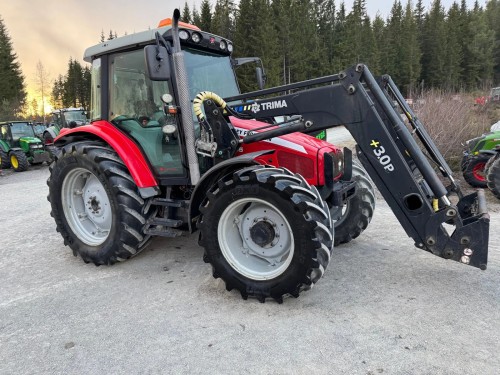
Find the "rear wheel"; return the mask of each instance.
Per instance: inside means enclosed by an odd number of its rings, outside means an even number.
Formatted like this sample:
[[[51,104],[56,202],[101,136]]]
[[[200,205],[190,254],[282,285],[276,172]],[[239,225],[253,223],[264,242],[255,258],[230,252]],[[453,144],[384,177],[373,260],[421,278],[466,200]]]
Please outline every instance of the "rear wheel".
[[[500,199],[500,157],[496,157],[494,161],[488,170],[487,179],[487,185],[488,187],[497,198]]]
[[[144,211],[145,201],[140,197],[137,187],[124,164],[113,150],[95,142],[81,142],[65,146],[50,167],[51,174],[47,182],[49,189],[49,199],[52,209],[51,214],[55,219],[57,230],[64,237],[64,243],[72,249],[75,256],[79,254],[85,262],[91,262],[97,265],[110,264],[130,258],[138,253],[150,237],[143,234],[143,228],[146,222]]]
[[[8,153],[0,149],[0,169],[6,169],[11,167],[9,158]]]
[[[335,229],[335,246],[340,244],[347,243],[356,238],[366,229],[370,222],[374,212],[375,206],[375,194],[373,185],[366,172],[359,163],[353,161],[353,168],[352,175],[356,185],[356,190],[355,195],[350,198],[343,207],[332,207],[330,210]]]
[[[301,291],[312,287],[322,276],[330,260],[330,255],[333,244],[333,228],[327,205],[321,198],[315,187],[311,187],[302,177],[283,169],[255,166],[240,170],[223,178],[207,192],[207,197],[200,208],[202,214],[200,220],[200,245],[205,248],[204,260],[212,265],[214,277],[223,279],[227,290],[238,289],[244,299],[252,295],[263,303],[268,296],[281,303],[284,295],[298,296]]]
[[[487,186],[485,172],[485,166],[491,155],[487,154],[479,154],[474,156],[470,157],[467,163],[463,172],[463,176],[467,183],[474,187],[484,188]]]
[[[20,172],[25,171],[29,168],[29,163],[27,158],[24,152],[16,150],[10,150],[9,155],[10,163],[15,172]]]

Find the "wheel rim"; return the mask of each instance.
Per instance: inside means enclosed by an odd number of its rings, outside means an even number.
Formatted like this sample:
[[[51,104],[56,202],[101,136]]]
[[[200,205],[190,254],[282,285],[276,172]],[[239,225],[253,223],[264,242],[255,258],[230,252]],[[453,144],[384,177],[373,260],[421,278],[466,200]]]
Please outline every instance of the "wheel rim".
[[[12,154],[10,158],[12,168],[15,169],[17,169],[19,167],[19,163],[16,155]]]
[[[339,225],[346,219],[348,211],[350,207],[350,203],[351,199],[347,200],[345,204],[341,206],[330,210],[330,214],[334,223],[334,227]],[[334,218],[338,216],[338,220]]]
[[[487,163],[479,163],[473,167],[473,174],[474,178],[478,180],[478,181],[485,182],[486,180],[484,172],[485,172],[485,164]]]
[[[220,248],[225,258],[238,273],[252,280],[266,280],[274,278],[284,273],[292,261],[294,253],[294,241],[290,225],[282,213],[273,205],[263,200],[252,198],[245,198],[232,203],[226,208],[221,216],[218,226],[218,239]]]
[[[105,189],[101,182],[94,174],[87,170],[82,168],[78,168],[71,171],[67,174],[63,182],[61,195],[63,210],[68,223],[72,230],[79,239],[86,244],[92,246],[96,246],[102,244],[108,237],[111,229],[112,221],[112,211],[110,201]]]

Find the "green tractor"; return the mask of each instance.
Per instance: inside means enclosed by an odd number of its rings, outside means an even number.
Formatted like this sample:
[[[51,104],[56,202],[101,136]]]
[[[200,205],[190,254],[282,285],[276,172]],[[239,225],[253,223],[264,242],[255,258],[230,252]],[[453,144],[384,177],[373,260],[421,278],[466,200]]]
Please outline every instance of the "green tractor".
[[[11,167],[17,172],[28,170],[29,164],[39,164],[45,161],[50,161],[50,156],[48,152],[44,150],[42,141],[36,137],[32,123],[24,121],[13,121],[9,122],[4,122],[0,123],[0,163],[2,170]]]
[[[43,138],[45,146],[49,146],[53,144],[54,140],[59,134],[59,133],[62,128],[72,128],[78,126],[83,125],[88,123],[87,114],[83,108],[62,108],[64,109],[59,109],[52,112],[53,120],[52,125],[43,131]]]
[[[500,130],[490,132],[469,140],[465,144],[466,148],[461,165],[464,178],[472,187],[487,188],[487,180],[485,170],[486,165],[490,158],[496,154],[495,147],[500,144]]]

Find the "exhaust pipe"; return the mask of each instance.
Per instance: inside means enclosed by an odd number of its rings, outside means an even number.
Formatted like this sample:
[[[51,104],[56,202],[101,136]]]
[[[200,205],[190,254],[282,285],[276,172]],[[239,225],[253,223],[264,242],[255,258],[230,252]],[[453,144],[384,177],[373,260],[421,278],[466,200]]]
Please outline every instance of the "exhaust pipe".
[[[196,152],[195,145],[196,140],[195,136],[191,100],[189,96],[189,89],[188,78],[184,60],[184,53],[181,49],[179,35],[178,24],[180,17],[180,11],[175,8],[173,16],[172,30],[173,40],[173,55],[174,69],[176,74],[179,97],[179,104],[181,108],[182,127],[185,136],[190,178],[192,185],[196,185],[200,179],[200,173],[198,161],[198,157]]]

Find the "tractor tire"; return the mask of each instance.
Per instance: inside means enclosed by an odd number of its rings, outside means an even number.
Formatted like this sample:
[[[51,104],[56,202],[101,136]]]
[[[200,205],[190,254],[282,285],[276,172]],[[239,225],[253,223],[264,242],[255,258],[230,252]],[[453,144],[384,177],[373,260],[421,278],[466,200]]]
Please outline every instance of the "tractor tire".
[[[25,171],[29,168],[29,164],[28,159],[25,154],[24,152],[16,150],[10,150],[9,155],[10,163],[15,172],[20,172]]]
[[[496,160],[500,158],[500,152],[497,152],[495,155],[491,156],[487,163],[486,162],[485,169],[485,173],[486,179],[488,174],[488,173],[491,166]]]
[[[469,155],[463,155],[461,161],[460,165],[461,167],[461,171],[464,172],[466,170],[469,159]]]
[[[500,199],[500,157],[496,157],[494,161],[491,165],[488,171],[487,178],[487,185],[488,187],[495,196],[499,199]]]
[[[205,248],[204,261],[212,265],[213,276],[223,280],[228,291],[238,289],[243,299],[254,297],[263,302],[269,297],[281,303],[286,295],[298,297],[301,291],[309,289],[322,277],[329,263],[333,244],[333,227],[328,208],[315,187],[310,185],[300,176],[285,169],[260,166],[252,166],[235,172],[224,177],[208,190],[207,196],[200,207],[201,214],[199,222],[200,234],[199,244]]]
[[[45,150],[49,153],[50,157],[50,162],[54,161],[57,154],[58,154],[59,150],[57,147],[52,144],[48,144],[50,145],[45,145]]]
[[[0,169],[7,169],[11,166],[9,157],[7,152],[4,151],[0,149]]]
[[[118,261],[122,261],[138,254],[146,245],[150,237],[144,235],[143,230],[146,220],[144,209],[147,203],[141,198],[136,185],[123,162],[112,149],[98,142],[84,141],[64,146],[49,168],[50,174],[48,181],[49,191],[48,199],[51,205],[51,216],[55,219],[57,231],[61,233],[65,244],[71,248],[75,256],[79,255],[87,263],[91,262],[97,265],[111,265]]]
[[[487,184],[485,173],[485,166],[491,155],[487,154],[479,154],[470,157],[468,162],[463,173],[464,178],[466,182],[473,187],[486,188]]]
[[[350,198],[343,207],[332,207],[330,211],[333,222],[334,220],[335,236],[335,246],[349,242],[358,237],[368,226],[372,218],[375,208],[375,204],[376,200],[374,186],[367,173],[358,162],[353,161],[353,168],[352,175],[356,185],[356,190],[355,195]]]

